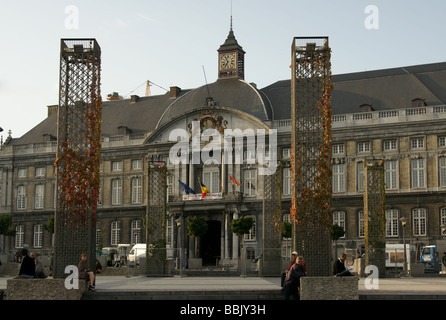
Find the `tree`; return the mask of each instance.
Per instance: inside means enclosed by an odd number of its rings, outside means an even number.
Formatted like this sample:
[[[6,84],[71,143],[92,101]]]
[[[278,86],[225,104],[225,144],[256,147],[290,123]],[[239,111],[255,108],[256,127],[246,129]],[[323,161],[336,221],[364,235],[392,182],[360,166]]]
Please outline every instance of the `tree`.
[[[0,215],[0,235],[4,236],[3,237],[2,241],[4,250],[6,249],[5,242],[5,236],[13,236],[15,235],[15,231],[13,227],[12,229],[12,220],[13,216],[11,215]]]
[[[249,233],[250,229],[252,228],[254,224],[254,220],[250,217],[242,217],[232,220],[231,227],[232,232],[239,236],[242,236],[243,246],[243,259],[245,255],[245,237],[244,235]],[[245,268],[242,272],[243,276],[246,276],[246,271]]]
[[[193,236],[195,239],[195,257],[197,257],[198,242],[198,238],[203,235],[207,233],[208,227],[208,226],[205,220],[201,217],[195,216],[193,219],[187,218],[187,225],[188,235]]]

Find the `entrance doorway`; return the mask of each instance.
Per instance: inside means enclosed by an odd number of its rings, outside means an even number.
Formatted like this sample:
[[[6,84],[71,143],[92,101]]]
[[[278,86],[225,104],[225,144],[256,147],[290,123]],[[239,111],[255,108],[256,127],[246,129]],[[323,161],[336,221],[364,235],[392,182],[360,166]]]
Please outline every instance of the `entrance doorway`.
[[[201,238],[200,243],[201,259],[202,257],[203,266],[216,266],[217,261],[221,256],[221,222],[216,220],[210,220],[206,221],[208,226],[208,230],[206,234],[200,237]]]

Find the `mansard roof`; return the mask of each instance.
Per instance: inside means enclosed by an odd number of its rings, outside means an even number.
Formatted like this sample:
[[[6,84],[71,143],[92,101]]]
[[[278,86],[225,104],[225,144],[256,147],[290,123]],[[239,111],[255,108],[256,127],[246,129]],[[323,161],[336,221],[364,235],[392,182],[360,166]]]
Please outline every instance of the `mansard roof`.
[[[262,89],[257,89],[255,85],[239,79],[222,79],[210,84],[195,89],[183,90],[177,88],[172,96],[172,92],[161,95],[103,102],[103,109],[102,136],[118,135],[120,127],[127,127],[131,133],[150,133],[175,118],[190,112],[207,108],[206,98],[212,97],[216,106],[236,109],[255,117],[261,121],[290,119],[291,111],[291,80],[278,81]],[[360,106],[366,104],[371,105],[375,111],[410,107],[413,99],[418,98],[424,99],[425,105],[446,105],[446,62],[412,66],[343,74],[333,76],[332,106],[333,114],[360,113]],[[43,142],[43,135],[57,136],[57,113],[55,112],[20,138],[11,139],[10,144],[26,144]]]
[[[333,114],[343,114],[360,112],[360,106],[364,104],[371,105],[376,111],[411,107],[411,101],[416,98],[421,98],[425,100],[426,105],[439,105],[446,104],[446,62],[412,66],[352,73],[333,75],[332,108]],[[274,112],[275,120],[282,119],[289,119],[291,112],[291,80],[282,80],[260,90],[270,99]]]

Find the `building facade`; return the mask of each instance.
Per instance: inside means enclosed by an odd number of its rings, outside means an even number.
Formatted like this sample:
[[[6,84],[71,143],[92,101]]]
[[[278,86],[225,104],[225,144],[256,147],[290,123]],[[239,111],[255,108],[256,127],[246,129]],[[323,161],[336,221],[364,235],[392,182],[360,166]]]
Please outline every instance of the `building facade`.
[[[278,81],[262,89],[245,80],[245,53],[231,30],[225,42],[218,50],[218,78],[216,82],[194,89],[184,90],[175,86],[163,95],[103,101],[101,191],[97,217],[97,243],[106,246],[145,242],[144,221],[147,205],[147,178],[149,161],[165,162],[167,166],[167,191],[166,247],[172,249],[185,248],[189,258],[195,257],[194,238],[178,230],[178,220],[185,226],[187,217],[202,216],[208,223],[208,233],[200,238],[198,255],[207,265],[237,266],[242,240],[231,231],[231,221],[241,216],[251,216],[255,223],[245,240],[248,258],[256,261],[268,248],[263,243],[265,232],[263,206],[265,176],[260,174],[259,155],[270,157],[276,150],[280,188],[280,221],[288,221],[291,204],[291,103],[290,80]],[[432,64],[338,75],[333,75],[332,107],[333,111],[332,212],[333,222],[345,228],[345,236],[338,241],[338,248],[360,250],[364,243],[363,192],[363,161],[384,160],[386,191],[386,243],[402,243],[403,231],[399,218],[408,217],[405,237],[413,244],[443,243],[442,225],[446,224],[446,63]],[[56,156],[57,106],[48,106],[48,117],[20,138],[8,137],[0,148],[0,214],[13,216],[14,237],[3,239],[4,251],[11,252],[26,245],[36,251],[49,251],[53,245],[52,235],[45,227],[55,211],[56,181],[54,163]],[[221,149],[219,153],[203,153],[213,140],[202,134],[207,128],[224,138],[228,130],[240,130],[245,136],[240,144]],[[289,256],[291,240],[282,238],[282,256]],[[199,130],[200,141],[195,145],[191,138],[195,129]],[[181,183],[196,191],[197,195],[187,194]],[[264,148],[258,148],[262,134],[267,139]],[[201,185],[207,186],[209,193],[202,198]],[[272,133],[276,134],[276,144],[272,144]],[[182,158],[183,162],[174,163],[173,158]],[[183,148],[177,148],[179,140],[184,142]]]

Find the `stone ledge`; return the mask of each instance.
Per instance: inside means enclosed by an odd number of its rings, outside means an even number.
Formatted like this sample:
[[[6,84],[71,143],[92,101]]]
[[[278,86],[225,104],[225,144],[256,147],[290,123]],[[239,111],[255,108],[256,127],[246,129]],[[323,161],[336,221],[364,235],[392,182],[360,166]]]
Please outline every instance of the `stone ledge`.
[[[85,291],[88,289],[88,282],[84,280],[79,280],[79,289],[65,289],[65,279],[9,279],[7,282],[6,295],[5,299],[8,300],[80,300]]]
[[[358,285],[359,278],[355,276],[348,276],[346,277],[302,277],[300,280],[300,300],[359,300]]]

